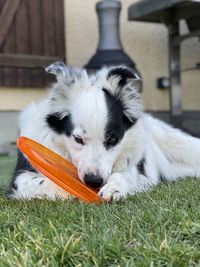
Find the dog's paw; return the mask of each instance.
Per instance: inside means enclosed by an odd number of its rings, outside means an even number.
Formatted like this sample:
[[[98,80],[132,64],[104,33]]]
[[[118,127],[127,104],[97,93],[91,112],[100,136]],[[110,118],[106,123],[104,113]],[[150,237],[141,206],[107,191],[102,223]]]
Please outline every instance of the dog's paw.
[[[105,200],[109,202],[113,200],[117,201],[121,199],[126,197],[128,193],[127,188],[123,183],[122,180],[123,179],[119,173],[115,173],[110,177],[108,181],[100,190],[98,194],[101,197]]]

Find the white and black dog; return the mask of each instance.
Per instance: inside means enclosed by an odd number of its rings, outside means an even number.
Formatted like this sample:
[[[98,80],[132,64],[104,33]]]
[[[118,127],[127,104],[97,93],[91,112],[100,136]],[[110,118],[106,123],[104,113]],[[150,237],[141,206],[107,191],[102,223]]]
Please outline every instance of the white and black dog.
[[[73,69],[60,62],[49,66],[46,71],[57,76],[57,82],[50,91],[47,99],[38,104],[32,104],[21,113],[20,120],[20,134],[33,139],[56,152],[66,159],[70,160],[77,168],[80,179],[86,184],[95,188],[100,188],[99,195],[106,200],[117,200],[139,192],[143,192],[156,185],[162,180],[173,181],[179,178],[200,176],[200,140],[184,133],[144,113],[140,101],[140,97],[137,91],[140,81],[136,74],[131,70],[123,66],[102,69],[93,76],[88,76],[85,70]],[[66,198],[68,194],[38,172],[29,164],[23,154],[19,152],[17,164],[10,188],[10,197],[19,198],[46,198],[54,199],[58,197]]]

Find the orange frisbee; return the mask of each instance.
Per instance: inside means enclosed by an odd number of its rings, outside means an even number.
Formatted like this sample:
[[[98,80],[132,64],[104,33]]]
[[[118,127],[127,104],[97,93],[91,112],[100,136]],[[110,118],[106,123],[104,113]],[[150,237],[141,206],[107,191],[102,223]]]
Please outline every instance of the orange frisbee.
[[[76,197],[84,201],[89,202],[100,203],[104,200],[98,196],[97,191],[83,184],[80,180],[78,176],[77,171],[74,165],[69,162],[56,153],[47,148],[40,144],[28,138],[24,137],[19,137],[17,140],[17,147],[25,154],[32,165],[39,171],[59,186],[64,190]]]

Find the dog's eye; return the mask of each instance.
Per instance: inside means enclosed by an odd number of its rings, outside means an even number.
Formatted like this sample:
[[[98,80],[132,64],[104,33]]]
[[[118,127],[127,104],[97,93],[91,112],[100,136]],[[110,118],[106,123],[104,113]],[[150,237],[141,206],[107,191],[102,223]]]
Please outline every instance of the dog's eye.
[[[108,137],[106,140],[106,145],[109,146],[113,146],[117,144],[118,142],[118,138],[112,135],[113,136]]]
[[[82,138],[78,136],[73,136],[75,141],[78,143],[83,145],[84,143]]]

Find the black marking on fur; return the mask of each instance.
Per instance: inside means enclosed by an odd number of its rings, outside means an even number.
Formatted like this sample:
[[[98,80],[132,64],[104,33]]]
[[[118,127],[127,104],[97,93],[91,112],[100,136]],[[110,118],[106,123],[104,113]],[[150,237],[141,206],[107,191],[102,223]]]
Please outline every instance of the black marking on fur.
[[[21,151],[18,150],[18,156],[16,165],[11,181],[9,191],[8,193],[12,193],[13,189],[16,190],[18,190],[18,188],[16,184],[16,177],[21,174],[27,171],[28,171],[32,172],[37,173],[36,169],[30,164]]]
[[[50,102],[52,102],[56,101],[56,98],[54,97],[53,96],[50,100]]]
[[[113,69],[109,71],[108,75],[108,79],[112,76],[118,76],[120,78],[119,82],[119,86],[122,87],[127,84],[127,79],[137,79],[137,77],[132,70],[128,68],[118,67],[117,68],[113,68]]]
[[[41,180],[39,184],[42,185],[44,181],[45,180]]]
[[[167,181],[166,177],[162,174],[160,172],[159,176],[159,180],[162,182],[166,182]]]
[[[137,166],[138,172],[143,175],[146,176],[145,169],[145,157],[144,157],[138,162]]]
[[[50,128],[54,131],[59,134],[63,134],[63,133],[67,135],[67,136],[71,136],[72,132],[74,128],[71,118],[71,116],[70,114],[61,119],[59,113],[52,113],[54,114],[49,114],[46,118],[46,120]]]
[[[120,100],[116,97],[110,94],[107,90],[103,88],[103,89],[105,96],[108,109],[108,120],[107,124],[105,128],[105,140],[104,144],[106,148],[107,149],[108,149],[119,143],[122,138],[123,138],[125,131],[131,127],[134,123],[131,122],[124,114],[123,110],[123,106]],[[108,144],[109,143],[105,141],[109,139],[109,137],[114,137],[118,140],[117,141],[113,146]]]
[[[18,187],[16,183],[14,182],[16,181],[13,181],[11,187],[13,189],[16,191],[18,190]]]
[[[31,178],[33,179],[31,180],[34,180],[40,178],[39,176],[35,176]]]

